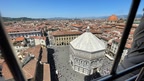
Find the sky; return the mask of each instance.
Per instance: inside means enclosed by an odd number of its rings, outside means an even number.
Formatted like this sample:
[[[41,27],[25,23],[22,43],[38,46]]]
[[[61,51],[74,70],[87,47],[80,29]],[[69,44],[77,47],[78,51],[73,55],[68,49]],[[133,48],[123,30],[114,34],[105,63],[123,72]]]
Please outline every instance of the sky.
[[[22,17],[39,18],[45,18],[62,17],[72,18],[83,17],[94,17],[109,16],[113,14],[118,15],[127,15],[129,11],[131,4],[132,0],[0,0],[0,12],[2,16],[7,17]],[[142,14],[142,10],[144,7],[144,0],[141,0],[141,1],[137,14]]]

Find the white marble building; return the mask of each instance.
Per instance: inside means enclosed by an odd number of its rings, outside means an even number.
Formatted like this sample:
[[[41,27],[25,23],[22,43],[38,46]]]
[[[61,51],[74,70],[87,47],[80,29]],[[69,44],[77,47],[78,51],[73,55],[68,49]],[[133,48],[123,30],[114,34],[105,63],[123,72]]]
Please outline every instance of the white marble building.
[[[39,45],[40,44],[46,46],[46,43],[44,38],[39,38],[41,39],[34,39],[35,41],[35,45]]]
[[[104,43],[94,35],[90,32],[88,31],[84,33],[72,41],[70,43],[70,60],[69,60],[71,65],[73,69],[74,70],[78,72],[83,74],[88,75],[92,74],[97,71],[97,69],[101,66],[100,59],[102,57],[104,57],[105,47]]]

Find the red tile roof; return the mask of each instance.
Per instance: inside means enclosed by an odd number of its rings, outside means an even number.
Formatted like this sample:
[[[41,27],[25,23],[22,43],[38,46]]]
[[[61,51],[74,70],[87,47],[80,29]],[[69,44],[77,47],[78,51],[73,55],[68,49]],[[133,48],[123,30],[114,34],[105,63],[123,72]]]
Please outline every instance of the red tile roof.
[[[29,38],[40,39],[46,40],[46,37],[36,36],[32,36]]]
[[[116,25],[120,26],[124,26],[125,28],[125,23],[117,23]]]
[[[26,38],[22,37],[19,37],[15,38],[15,41],[22,41]]]
[[[76,24],[72,24],[72,26],[79,28],[80,28],[84,25]]]
[[[33,59],[25,65],[22,69],[23,71],[24,69],[25,74],[27,79],[34,78],[35,74],[37,61]]]
[[[41,62],[47,63],[48,61],[48,57],[47,48],[43,48],[43,50]]]
[[[4,62],[2,66],[3,66],[2,71],[3,77],[4,75],[5,80],[13,79],[13,76],[6,62]],[[30,79],[33,78],[32,73],[35,73],[31,71],[34,71],[35,68],[34,67],[31,63],[30,65],[26,65],[25,68],[27,69],[22,69],[26,78],[26,79]],[[31,60],[30,62],[32,63]],[[32,67],[34,68],[29,68]],[[30,71],[32,72],[29,72]]]
[[[116,28],[122,29],[126,28],[123,26],[116,26]]]
[[[51,81],[50,69],[50,65],[48,64],[44,64],[43,67],[43,72],[44,70],[43,74],[44,72],[43,77],[43,81]]]
[[[118,19],[118,17],[117,16],[113,14],[114,15],[111,15],[108,19],[108,21],[117,21]]]
[[[30,75],[32,74],[30,73],[24,69],[23,70],[24,74],[26,79],[31,79],[35,76]]]
[[[22,69],[26,77],[26,79],[29,79],[34,78],[36,67],[37,60],[33,59],[27,63]],[[29,53],[33,54],[35,57],[36,58],[38,59],[39,55],[39,50],[40,52],[41,45],[37,45],[37,46],[29,48],[30,49],[25,50],[25,52],[28,52],[25,56]],[[3,67],[2,71],[4,76],[6,80],[10,79],[14,78],[13,77],[6,63],[4,62],[2,66],[3,66]],[[42,62],[47,63],[48,56],[47,55],[47,49],[43,47],[42,49],[43,49],[42,57],[41,62],[44,63]],[[46,71],[50,69],[48,68],[50,68],[50,67],[46,65],[45,67],[49,67],[44,69],[46,69]],[[3,61],[4,60],[0,60],[2,64]],[[51,74],[49,73],[51,71],[49,71],[48,72],[47,74]],[[23,54],[22,52],[21,54]]]
[[[102,28],[112,28],[112,26],[107,25],[103,25],[105,26],[102,26]]]
[[[120,39],[115,39],[114,41],[118,43],[120,43]]]
[[[108,37],[102,36],[101,39],[108,41],[112,38]]]
[[[51,35],[56,36],[71,35],[79,35],[83,33],[79,31],[54,31],[56,32],[52,32]]]
[[[102,34],[102,31],[98,30],[90,30],[91,33],[96,34]]]
[[[37,58],[39,57],[39,53],[41,46],[42,45],[37,45],[37,46],[26,49],[25,52],[27,52],[28,55],[29,53],[34,55],[36,59]],[[22,53],[19,54],[23,55],[23,51]]]
[[[13,77],[13,76],[9,68],[8,67],[8,66],[5,61],[2,65],[2,73],[5,79],[6,80],[14,78]]]
[[[22,52],[18,55],[22,55],[26,56],[28,54],[33,54],[35,57],[36,58],[38,59],[39,57],[39,53],[41,46],[42,45],[37,45],[37,46],[29,48],[26,50],[24,51],[26,52]],[[43,50],[42,55],[41,63],[42,62],[47,63],[48,58],[47,49],[43,47],[42,50]]]

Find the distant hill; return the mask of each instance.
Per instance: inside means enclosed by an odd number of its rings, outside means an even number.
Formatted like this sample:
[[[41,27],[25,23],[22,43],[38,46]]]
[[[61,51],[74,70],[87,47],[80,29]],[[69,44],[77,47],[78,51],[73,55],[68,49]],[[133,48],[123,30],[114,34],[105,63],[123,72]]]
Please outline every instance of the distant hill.
[[[118,15],[117,14],[118,18],[122,18],[126,19],[128,16],[129,15]],[[102,16],[100,17],[96,17],[99,18],[106,19],[110,16]],[[142,14],[138,14],[137,13],[136,18],[141,18],[142,16]]]
[[[6,17],[2,17],[3,21],[27,21],[40,20],[47,20],[43,18],[30,18],[24,17],[16,18]]]
[[[75,18],[70,18],[60,17],[48,18],[46,19],[51,20],[59,20],[72,19],[76,20],[81,19],[106,19],[110,16],[102,16],[98,17],[81,17],[77,18],[79,17]],[[118,18],[122,18],[126,19],[128,16],[129,15],[118,15],[117,14]],[[136,18],[141,18],[142,16],[142,14],[138,14],[137,16],[136,14]]]
[[[40,20],[67,20],[72,19],[76,20],[83,19],[106,19],[110,16],[101,16],[99,17],[87,17],[75,18],[71,18],[61,17],[47,18],[29,18],[25,17],[15,18],[7,17],[3,17],[1,18],[5,21],[27,21]],[[118,18],[122,18],[126,19],[128,16],[129,15],[118,15],[117,14]],[[138,14],[137,16],[136,14],[136,18],[141,18],[142,16],[142,14]]]
[[[120,15],[117,17],[122,18],[127,18],[129,16],[127,15]],[[142,14],[138,14],[137,16],[136,14],[136,18],[141,18],[142,16]]]

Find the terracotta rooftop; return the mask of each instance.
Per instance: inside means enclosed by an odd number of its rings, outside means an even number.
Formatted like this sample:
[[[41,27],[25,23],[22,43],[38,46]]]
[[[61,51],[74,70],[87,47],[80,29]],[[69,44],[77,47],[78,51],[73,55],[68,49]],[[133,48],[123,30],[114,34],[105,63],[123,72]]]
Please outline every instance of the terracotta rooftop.
[[[48,57],[47,48],[43,48],[43,50],[41,62],[46,63],[48,62]]]
[[[3,68],[2,69],[2,73],[5,79],[6,80],[13,79],[13,76],[6,62],[4,62],[2,66]],[[26,79],[30,79],[34,77],[31,75],[35,72],[31,72],[34,71],[34,67],[33,65],[26,65],[25,68],[27,69],[23,69],[24,74],[26,78]],[[32,63],[31,60],[30,62]],[[28,72],[31,71],[30,73]],[[33,68],[31,68],[32,66]]]
[[[72,26],[79,28],[80,28],[84,25],[76,24],[72,24]]]
[[[46,37],[36,36],[32,36],[29,38],[40,39],[46,40]]]
[[[35,75],[36,67],[38,56],[39,58],[39,52],[41,47],[42,46],[38,45],[37,46],[30,48],[24,51],[27,52],[28,52],[26,55],[29,53],[30,53],[36,56],[34,57],[37,58],[37,59],[33,59],[28,62],[22,69],[25,75],[26,79],[30,79],[34,77]],[[3,68],[2,70],[5,80],[12,79],[13,77],[6,63],[5,62],[2,64]],[[43,74],[44,78],[43,81],[50,81],[50,69],[49,64],[44,65],[44,69],[43,67],[44,70],[43,70],[45,74],[44,76]],[[43,50],[42,55],[41,63],[42,62],[47,63],[47,57],[48,59],[47,54],[47,49],[43,47],[42,50]],[[3,61],[4,60],[0,60],[1,64]],[[23,54],[22,52],[21,55]]]
[[[111,38],[103,36],[102,35],[101,39],[108,41],[111,39]]]
[[[23,69],[24,74],[26,79],[32,79],[34,77],[31,75],[32,74],[27,71]]]
[[[56,32],[52,32],[51,35],[56,36],[71,35],[79,35],[83,33],[79,31],[54,31]]]
[[[43,72],[44,70],[43,74],[44,72],[43,77],[43,81],[51,81],[50,69],[50,65],[48,64],[44,64],[43,67]]]
[[[6,81],[7,80],[14,78],[13,77],[13,76],[10,70],[9,69],[7,64],[6,63],[5,61],[2,65],[2,73]]]
[[[25,65],[22,69],[23,70],[24,70],[26,78],[29,79],[34,77],[35,76],[36,66],[37,61],[33,59]]]
[[[124,23],[118,23],[115,25],[120,26],[124,26],[124,28],[126,24]]]
[[[22,52],[17,56],[24,55],[25,56],[28,54],[33,54],[35,57],[36,58],[38,59],[39,57],[39,53],[41,46],[42,45],[37,45],[37,46],[29,48],[23,52]],[[47,54],[48,56],[47,51],[47,49],[43,47],[42,50],[43,50],[42,55],[42,57],[41,62],[45,62],[46,63],[48,59],[47,56],[48,58]],[[26,54],[26,55],[25,55],[25,54]]]
[[[19,37],[15,38],[15,41],[22,41],[26,38],[22,37]]]
[[[102,31],[98,30],[90,30],[91,33],[96,34],[102,34]]]
[[[115,15],[113,15],[109,17],[108,20],[109,21],[117,21],[118,19],[119,18]]]
[[[123,26],[116,26],[116,28],[122,29],[126,28]]]
[[[107,25],[103,25],[105,26],[102,26],[102,28],[112,28],[112,26]]]
[[[114,41],[118,43],[120,43],[120,39],[115,39]]]
[[[37,45],[37,46],[29,48],[26,50],[24,51],[34,55],[36,59],[37,57],[38,59],[39,53],[39,51],[41,46],[39,45]],[[21,53],[20,52],[20,54],[21,54]]]

